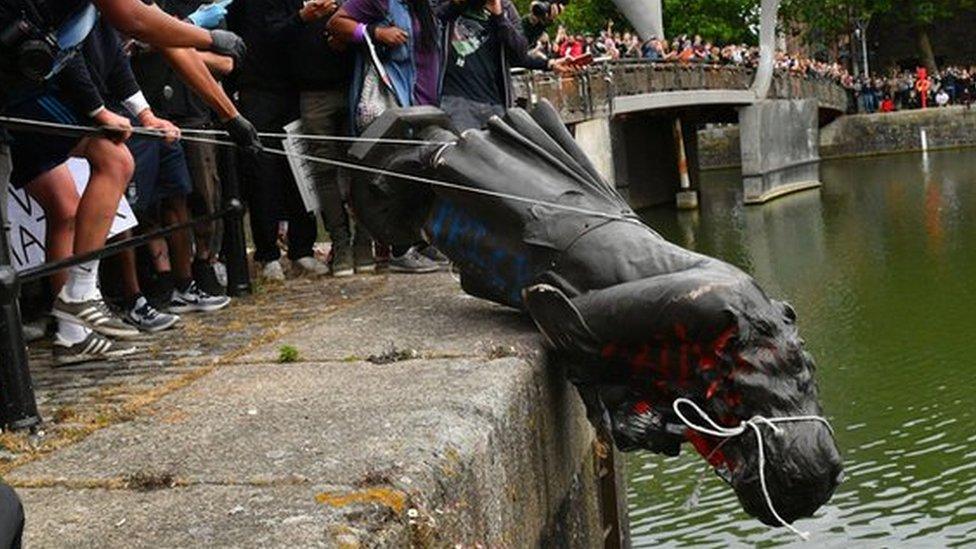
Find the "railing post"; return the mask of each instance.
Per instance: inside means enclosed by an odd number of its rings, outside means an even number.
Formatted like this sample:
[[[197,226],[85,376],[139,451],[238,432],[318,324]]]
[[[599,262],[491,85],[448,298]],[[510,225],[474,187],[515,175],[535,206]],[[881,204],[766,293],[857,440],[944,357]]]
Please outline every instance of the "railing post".
[[[18,299],[20,290],[20,282],[15,268],[10,259],[6,214],[8,177],[10,173],[9,152],[5,144],[0,141],[0,427],[18,430],[31,428],[41,424],[41,419],[37,407],[29,366],[27,350],[24,340]]]
[[[228,284],[227,288],[228,295],[235,296],[249,295],[252,290],[247,255],[244,227],[244,208],[241,200],[239,162],[237,162],[239,153],[236,149],[222,149],[219,155],[220,171],[222,186],[222,195],[226,206],[235,208],[235,212],[226,217],[224,223],[224,232],[223,250],[227,271]]]

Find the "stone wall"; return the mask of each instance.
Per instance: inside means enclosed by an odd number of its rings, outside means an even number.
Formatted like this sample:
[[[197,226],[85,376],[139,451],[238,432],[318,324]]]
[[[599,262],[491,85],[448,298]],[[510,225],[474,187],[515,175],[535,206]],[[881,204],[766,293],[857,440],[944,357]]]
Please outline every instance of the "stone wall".
[[[976,110],[963,107],[950,107],[923,111],[904,111],[895,113],[843,116],[820,130],[820,155],[822,159],[868,156],[922,151],[922,130],[925,130],[929,150],[960,148],[976,146]],[[738,126],[731,125],[706,128],[699,132],[699,155],[702,169],[721,169],[741,166],[741,158]]]
[[[852,157],[917,151],[922,150],[922,131],[926,133],[929,150],[959,148],[976,145],[976,111],[965,107],[951,107],[921,111],[907,111],[885,114],[845,116],[822,129],[820,138],[821,154],[823,158]]]
[[[732,168],[741,166],[741,154],[740,135],[738,125],[724,125],[720,126],[709,127],[699,131],[699,152],[700,168],[705,169],[719,169]]]

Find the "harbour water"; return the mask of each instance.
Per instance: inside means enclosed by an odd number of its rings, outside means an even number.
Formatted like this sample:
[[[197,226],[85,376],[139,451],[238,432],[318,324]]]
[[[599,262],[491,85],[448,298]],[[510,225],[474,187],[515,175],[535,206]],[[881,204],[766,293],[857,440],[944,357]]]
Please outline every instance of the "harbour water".
[[[830,503],[813,518],[796,524],[813,535],[809,547],[961,546],[976,544],[976,201],[976,150],[826,162],[822,169],[823,188],[783,198],[764,206],[742,207],[738,172],[711,172],[704,176],[701,212],[680,213],[668,208],[645,211],[646,220],[666,237],[686,247],[730,261],[754,275],[771,296],[791,301],[798,312],[801,332],[818,363],[818,378],[825,412],[833,423],[845,458],[846,478]],[[630,526],[635,547],[759,545],[795,544],[801,541],[783,530],[773,530],[743,514],[731,489],[709,472],[697,507],[684,506],[705,463],[688,446],[679,459],[642,454],[628,456]]]

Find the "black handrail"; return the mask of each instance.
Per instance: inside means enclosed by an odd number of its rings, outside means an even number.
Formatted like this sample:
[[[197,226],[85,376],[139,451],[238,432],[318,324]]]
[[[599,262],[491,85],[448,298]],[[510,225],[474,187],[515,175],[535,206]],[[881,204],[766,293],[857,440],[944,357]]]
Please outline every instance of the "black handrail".
[[[231,172],[222,180],[225,207],[218,211],[175,225],[162,228],[116,242],[94,251],[47,263],[18,272],[10,261],[9,244],[6,232],[6,210],[0,206],[0,427],[14,430],[35,429],[42,421],[37,406],[29,365],[29,359],[24,338],[19,305],[20,289],[23,282],[39,279],[78,264],[107,257],[191,227],[199,223],[225,219],[225,254],[228,274],[228,294],[233,295],[250,294],[250,283],[243,229],[244,206],[240,200],[237,179]],[[97,133],[104,134],[106,130],[97,128],[72,130],[33,127],[29,130],[63,135],[70,130],[72,136],[87,136]],[[0,193],[6,193],[6,181],[1,181]],[[3,127],[10,127],[16,123],[5,120]]]
[[[235,213],[242,214],[244,209],[240,201],[236,199],[231,199],[225,208],[219,211],[175,225],[161,228],[151,232],[142,234],[108,244],[104,247],[94,251],[43,264],[23,270],[18,275],[21,282],[26,282],[49,276],[64,269],[84,263],[109,257],[127,249],[141,246],[149,242],[188,228],[200,223],[221,219]],[[0,286],[4,282],[0,280]]]

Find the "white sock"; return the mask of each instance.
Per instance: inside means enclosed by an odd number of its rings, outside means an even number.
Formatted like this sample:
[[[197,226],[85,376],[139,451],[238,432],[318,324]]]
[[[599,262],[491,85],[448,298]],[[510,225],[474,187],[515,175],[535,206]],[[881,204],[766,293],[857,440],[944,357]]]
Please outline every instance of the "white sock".
[[[97,283],[99,260],[88,262],[69,268],[68,279],[64,287],[64,295],[68,301],[75,302],[85,301],[97,296]]]
[[[83,326],[73,322],[58,319],[58,323],[57,338],[68,345],[73,345],[79,343],[88,337],[91,331]]]

